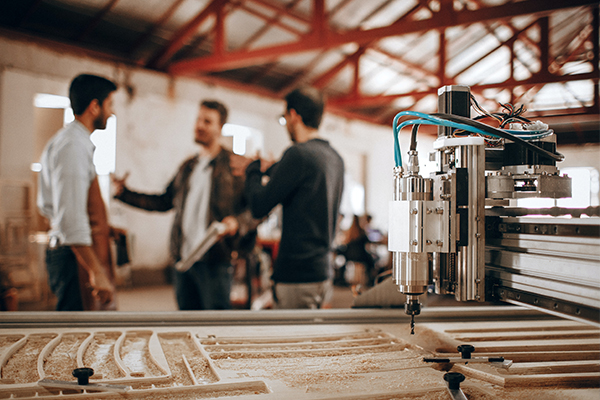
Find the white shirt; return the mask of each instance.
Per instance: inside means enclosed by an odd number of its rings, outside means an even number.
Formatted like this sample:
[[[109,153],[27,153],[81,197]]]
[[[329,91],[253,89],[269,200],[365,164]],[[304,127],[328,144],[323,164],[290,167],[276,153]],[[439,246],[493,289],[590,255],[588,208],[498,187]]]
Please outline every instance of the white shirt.
[[[210,164],[211,159],[205,156],[200,156],[199,160],[192,173],[189,180],[189,189],[185,203],[182,219],[182,226],[183,240],[181,248],[181,258],[186,259],[195,249],[205,236],[208,223],[209,204],[212,179],[212,172],[213,168]]]
[[[62,245],[92,245],[92,239],[87,208],[89,187],[96,175],[93,161],[94,145],[90,139],[90,133],[84,125],[76,120],[59,131],[51,138],[43,152],[41,160],[42,169],[39,175],[37,204],[40,212],[50,220],[51,227],[50,236],[58,238]]]

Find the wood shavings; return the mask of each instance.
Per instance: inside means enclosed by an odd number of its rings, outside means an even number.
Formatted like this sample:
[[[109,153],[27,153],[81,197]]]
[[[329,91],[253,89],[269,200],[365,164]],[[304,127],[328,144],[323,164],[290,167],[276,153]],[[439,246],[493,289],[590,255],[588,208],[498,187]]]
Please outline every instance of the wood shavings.
[[[121,333],[115,332],[105,332],[94,334],[93,338],[86,350],[83,358],[83,362],[85,366],[93,368],[96,374],[101,374],[104,379],[112,379],[121,378],[125,376],[116,363],[114,355],[114,347],[117,340],[121,335]]]
[[[44,362],[44,366],[45,378],[57,380],[70,381],[76,380],[71,373],[77,366],[77,352],[80,346],[88,334],[65,334]]]
[[[131,374],[145,374],[142,376],[159,376],[164,375],[150,357],[148,344],[151,334],[150,332],[132,332],[127,334],[120,349],[120,356],[123,363],[130,371]]]

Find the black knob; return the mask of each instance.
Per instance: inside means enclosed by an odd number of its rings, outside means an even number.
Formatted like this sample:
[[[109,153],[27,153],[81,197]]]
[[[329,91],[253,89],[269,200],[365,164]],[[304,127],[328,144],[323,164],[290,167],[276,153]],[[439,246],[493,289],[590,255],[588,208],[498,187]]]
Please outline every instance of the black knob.
[[[91,368],[86,367],[82,368],[77,368],[72,371],[72,375],[77,378],[78,384],[81,385],[87,385],[89,382],[89,377],[90,377],[94,374],[94,370]]]
[[[459,390],[460,388],[460,383],[464,381],[466,377],[462,374],[457,372],[449,372],[444,375],[444,380],[448,382],[448,388],[452,390]]]
[[[457,349],[461,354],[461,358],[466,359],[470,359],[471,357],[471,353],[475,350],[474,346],[470,345],[459,345],[457,348]]]

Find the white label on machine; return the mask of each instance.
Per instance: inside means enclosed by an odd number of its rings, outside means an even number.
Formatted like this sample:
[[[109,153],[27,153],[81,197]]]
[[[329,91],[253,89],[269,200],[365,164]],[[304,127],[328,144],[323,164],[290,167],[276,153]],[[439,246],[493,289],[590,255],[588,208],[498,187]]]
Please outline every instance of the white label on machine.
[[[389,215],[388,238],[388,251],[405,252],[409,252],[409,229],[410,223],[408,219],[409,217],[409,201],[389,201]]]

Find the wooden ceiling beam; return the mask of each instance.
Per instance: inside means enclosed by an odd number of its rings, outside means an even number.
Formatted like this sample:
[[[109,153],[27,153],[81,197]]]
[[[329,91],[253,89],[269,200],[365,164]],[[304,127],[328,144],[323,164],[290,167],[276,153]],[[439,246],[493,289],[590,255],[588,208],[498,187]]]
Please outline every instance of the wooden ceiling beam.
[[[424,20],[403,20],[384,27],[362,30],[356,30],[340,33],[329,31],[318,37],[314,35],[305,35],[295,42],[281,44],[253,50],[240,50],[220,55],[214,55],[181,61],[172,64],[168,69],[172,74],[195,74],[200,72],[221,71],[249,66],[273,61],[279,57],[310,51],[334,48],[349,43],[355,43],[362,45],[381,38],[425,31],[472,23],[513,17],[526,14],[543,13],[566,8],[595,4],[596,0],[571,0],[567,2],[560,0],[529,0],[525,2],[511,3],[474,10],[463,10],[458,12],[435,13],[432,18]]]

